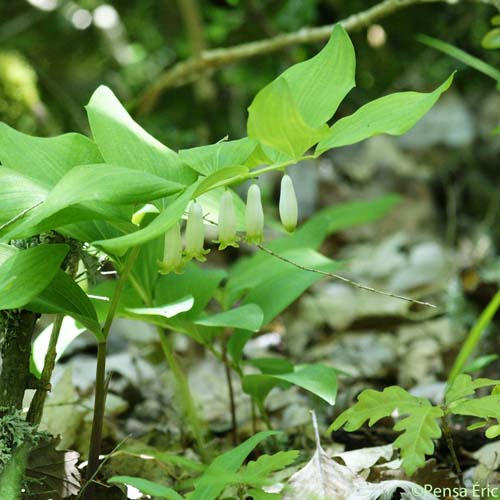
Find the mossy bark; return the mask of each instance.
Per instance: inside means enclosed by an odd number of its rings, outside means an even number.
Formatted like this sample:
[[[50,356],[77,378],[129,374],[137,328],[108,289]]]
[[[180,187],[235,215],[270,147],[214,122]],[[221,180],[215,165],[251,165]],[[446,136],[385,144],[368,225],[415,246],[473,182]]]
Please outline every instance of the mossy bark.
[[[35,313],[23,310],[14,310],[10,311],[0,311],[0,338],[1,344],[0,351],[2,362],[0,377],[0,414],[11,409],[21,409],[25,390],[33,386],[32,382],[33,378],[29,369],[31,344],[36,322],[39,316]]]

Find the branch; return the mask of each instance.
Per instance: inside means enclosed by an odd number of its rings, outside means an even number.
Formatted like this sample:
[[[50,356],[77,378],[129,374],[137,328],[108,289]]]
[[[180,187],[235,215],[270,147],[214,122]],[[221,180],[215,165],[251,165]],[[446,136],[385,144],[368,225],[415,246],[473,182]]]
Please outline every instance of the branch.
[[[363,290],[401,300],[427,307],[436,308],[436,305],[430,303],[421,301],[407,297],[379,290],[366,285],[364,285],[334,273],[319,270],[303,266],[286,258],[257,243],[257,247],[270,255],[298,268],[305,271],[312,272],[336,279],[340,280],[350,285]]]
[[[137,107],[139,114],[151,112],[160,96],[169,88],[181,86],[192,82],[201,76],[227,65],[252,57],[277,51],[293,45],[326,41],[330,37],[334,24],[319,27],[305,28],[293,33],[283,34],[267,39],[242,44],[228,48],[222,48],[205,51],[198,57],[189,59],[178,63],[160,75],[157,81],[147,89],[138,99]],[[348,17],[339,23],[348,31],[355,31],[368,26],[378,20],[404,8],[414,5],[433,3],[441,3],[456,4],[466,1],[485,4],[493,6],[500,10],[500,0],[386,0],[366,10]]]

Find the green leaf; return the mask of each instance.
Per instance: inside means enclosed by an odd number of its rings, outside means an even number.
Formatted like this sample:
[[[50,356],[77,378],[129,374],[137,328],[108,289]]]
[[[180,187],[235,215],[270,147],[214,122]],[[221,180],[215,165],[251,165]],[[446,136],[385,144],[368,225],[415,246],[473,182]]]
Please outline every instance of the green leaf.
[[[462,400],[452,405],[451,410],[453,414],[459,415],[472,416],[484,419],[493,418],[500,421],[500,395],[495,394],[479,398]]]
[[[247,362],[257,368],[264,374],[280,374],[284,373],[293,372],[294,366],[288,359],[275,357],[273,358],[257,358],[251,359]]]
[[[157,483],[142,478],[127,476],[114,476],[108,479],[108,483],[113,484],[120,484],[133,486],[146,495],[151,495],[155,497],[165,498],[169,500],[184,500],[183,497],[172,489]]]
[[[377,220],[387,213],[401,199],[395,195],[391,195],[364,202],[350,202],[328,207],[318,212],[291,235],[266,243],[266,247],[286,257],[285,252],[304,248],[317,249],[328,235],[345,229]],[[233,304],[244,292],[270,276],[268,272],[273,272],[281,261],[262,251],[246,259],[240,259],[231,269],[228,283],[225,289],[224,302],[227,308]]]
[[[446,54],[460,61],[478,71],[488,76],[494,80],[500,83],[500,70],[488,64],[482,60],[450,44],[435,38],[424,35],[418,35],[417,39],[421,42]]]
[[[300,365],[295,368],[294,372],[290,373],[274,375],[278,379],[291,383],[306,390],[319,397],[332,406],[335,402],[337,387],[336,376],[338,372],[334,368],[320,364],[307,364],[305,365]]]
[[[239,473],[241,479],[241,483],[252,486],[261,485],[270,474],[286,467],[295,461],[299,455],[299,451],[295,450],[288,451],[281,451],[272,455],[262,455],[255,461],[250,461],[244,470]]]
[[[232,273],[225,290],[225,304],[231,305],[246,292],[242,304],[252,303],[256,304],[262,309],[264,316],[263,324],[266,324],[279,314],[313,284],[324,277],[320,274],[300,269],[271,255],[266,254],[266,258],[254,261],[252,266],[245,267],[245,272]],[[279,253],[285,258],[293,262],[306,267],[322,271],[334,272],[340,268],[340,263],[335,262],[311,249],[299,248]]]
[[[313,127],[319,127],[328,121],[333,115],[344,98],[355,85],[355,55],[353,45],[347,33],[340,24],[336,24],[328,42],[320,52],[309,60],[296,64],[287,70],[281,75],[287,82],[294,102],[297,106],[300,113],[307,124]]]
[[[245,442],[229,451],[220,455],[212,461],[202,476],[194,481],[195,490],[186,497],[190,500],[215,500],[228,484],[225,475],[236,473],[247,457],[258,444],[265,439],[271,436],[280,434],[275,431],[265,431],[258,433],[245,441]]]
[[[474,359],[463,368],[463,373],[476,373],[490,365],[493,362],[498,359],[499,356],[495,354],[488,355],[480,356],[478,358]]]
[[[176,153],[159,142],[134,121],[110,89],[101,85],[93,94],[86,108],[93,136],[106,162],[129,168],[148,172],[171,181],[178,182],[186,185],[194,181],[196,177],[195,171],[184,165]],[[84,163],[98,163],[96,162],[80,162]]]
[[[210,316],[200,318],[195,321],[196,324],[204,326],[224,328],[235,328],[257,332],[261,327],[263,319],[263,313],[260,307],[254,304],[248,304]]]
[[[197,186],[197,182],[186,189],[182,194],[172,201],[167,206],[149,225],[134,232],[116,238],[94,241],[93,245],[102,249],[108,253],[119,256],[123,256],[129,248],[136,246],[142,245],[164,234],[181,219],[192,196]]]
[[[244,165],[254,151],[257,145],[257,141],[249,138],[244,138],[239,140],[229,141],[222,141],[218,143],[179,151],[179,155],[181,160],[194,170],[203,175],[208,176],[222,169],[237,166]]]
[[[21,497],[21,493],[24,481],[26,480],[26,469],[27,457],[30,450],[28,443],[24,443],[16,448],[8,458],[7,463],[3,464],[3,468],[0,472],[0,490],[5,499],[14,500],[19,500]]]
[[[68,245],[60,244],[52,244],[50,245],[41,245],[24,250],[16,251],[0,265],[0,310],[15,309],[26,305],[46,288],[55,277],[69,249]]]
[[[242,384],[244,391],[253,397],[262,405],[271,389],[277,386],[287,388],[289,384],[293,384],[308,391],[326,401],[329,405],[334,405],[337,391],[337,384],[336,380],[337,370],[328,366],[319,364],[313,364],[309,365],[298,365],[293,372],[288,373],[266,374],[253,374],[244,376],[242,380]]]
[[[351,432],[358,429],[367,421],[370,427],[382,418],[391,416],[397,410],[399,415],[408,415],[408,417],[397,422],[393,428],[397,431],[404,431],[402,435],[395,441],[394,446],[400,449],[405,471],[410,475],[425,463],[425,456],[433,453],[434,447],[433,440],[441,437],[441,430],[436,420],[444,416],[441,407],[433,407],[427,399],[413,396],[403,389],[397,386],[390,386],[381,392],[373,390],[365,390],[358,397],[357,403],[352,407],[341,413],[329,428],[329,432],[337,430],[343,426],[347,432]]]
[[[161,316],[167,318],[171,318],[189,310],[193,307],[194,301],[193,296],[189,295],[178,300],[178,301],[160,306],[154,307],[130,308],[125,308],[126,311],[135,315],[142,316]]]
[[[281,494],[273,493],[268,493],[262,490],[253,489],[249,489],[247,493],[254,499],[252,500],[279,500],[282,498]]]
[[[500,434],[500,425],[497,424],[490,427],[485,431],[485,436],[489,439],[493,439],[499,436]]]
[[[415,125],[434,105],[442,93],[448,89],[452,82],[453,76],[452,74],[443,84],[434,91],[429,93],[407,92],[395,93],[375,100],[363,106],[353,114],[337,121],[330,129],[329,134],[317,145],[316,154],[320,154],[329,149],[353,144],[374,136],[380,134],[402,135]]]
[[[432,406],[429,404],[415,409],[405,418],[397,422],[394,426],[394,431],[404,431],[393,444],[394,448],[400,448],[403,467],[406,473],[411,476],[415,471],[425,465],[425,456],[434,454],[434,444],[433,439],[438,439],[441,435],[441,430],[436,420],[443,416],[443,412],[441,408]]]
[[[32,212],[23,225],[16,231],[22,231],[22,226],[35,226],[45,219],[67,207],[84,202],[93,202],[119,204],[132,204],[149,201],[176,193],[182,190],[183,186],[146,172],[104,164],[84,165],[72,169],[63,177],[49,193],[43,204]],[[109,216],[112,220],[116,215],[115,207],[110,207]],[[74,218],[67,217],[67,222],[74,222]],[[63,225],[64,221],[58,221],[59,224]]]
[[[196,264],[192,263],[186,267],[184,273],[179,275],[173,273],[166,275],[160,276],[154,294],[156,304],[167,303],[171,303],[179,300],[188,295],[194,296],[194,305],[189,311],[185,312],[180,316],[184,319],[191,320],[197,318],[207,305],[214,295],[216,290],[220,283],[226,275],[225,271],[221,269],[208,269],[202,268]]]
[[[288,84],[284,78],[280,77],[259,92],[250,106],[247,127],[249,137],[259,140],[263,145],[267,145],[286,155],[287,159],[298,159],[311,147],[323,138],[328,131],[327,126],[317,127],[312,127],[305,122],[294,100]]]
[[[221,169],[211,174],[202,181],[199,186],[194,195],[194,199],[213,189],[223,186],[241,179],[249,171],[248,167],[242,166],[235,166]]]
[[[57,183],[61,177],[75,166],[85,164],[101,163],[103,159],[94,143],[83,135],[73,133],[49,138],[32,137],[17,131],[0,122],[0,162],[6,167],[23,175],[44,187],[51,187]]]
[[[32,209],[45,199],[49,191],[49,189],[29,178],[5,167],[0,167],[0,198],[2,201],[2,209],[0,213],[0,233],[11,226],[16,218],[23,212],[29,209]]]
[[[448,405],[465,397],[474,394],[477,389],[484,387],[500,384],[500,380],[496,380],[485,378],[481,378],[473,380],[470,375],[464,374],[459,374],[449,388],[446,390],[445,399],[446,404]]]
[[[32,311],[41,313],[58,314],[62,313],[71,316],[86,327],[90,331],[95,335],[97,341],[103,340],[102,330],[98,321],[95,309],[85,292],[62,270],[59,270],[47,288],[28,304],[24,307]]]
[[[483,48],[492,50],[500,48],[500,28],[494,28],[485,34],[481,42]]]

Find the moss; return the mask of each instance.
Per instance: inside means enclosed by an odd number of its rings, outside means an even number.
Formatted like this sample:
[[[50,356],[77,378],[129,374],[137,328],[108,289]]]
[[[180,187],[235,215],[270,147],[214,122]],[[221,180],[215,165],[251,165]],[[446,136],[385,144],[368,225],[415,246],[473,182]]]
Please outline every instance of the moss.
[[[34,114],[40,104],[40,98],[37,87],[37,76],[33,69],[22,55],[14,51],[0,51],[0,120],[26,132],[33,132],[36,128],[36,122]]]
[[[38,432],[35,427],[27,422],[22,416],[20,411],[16,410],[10,410],[9,408],[1,407],[0,410],[3,414],[0,418],[0,471],[3,469],[12,456],[13,452],[21,445],[26,442],[30,443],[34,445],[38,443],[41,438],[47,436],[47,434]]]

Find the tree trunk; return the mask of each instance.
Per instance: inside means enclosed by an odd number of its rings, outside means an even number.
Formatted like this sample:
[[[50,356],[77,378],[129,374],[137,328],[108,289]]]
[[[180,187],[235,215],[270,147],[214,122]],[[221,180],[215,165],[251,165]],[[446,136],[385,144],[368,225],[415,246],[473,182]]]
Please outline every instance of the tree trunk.
[[[2,361],[0,376],[0,415],[14,408],[21,410],[25,390],[29,387],[32,377],[29,370],[31,347],[31,342],[36,322],[39,316],[38,314],[24,310],[14,310],[10,311],[0,311],[0,333],[1,345],[0,350]]]

